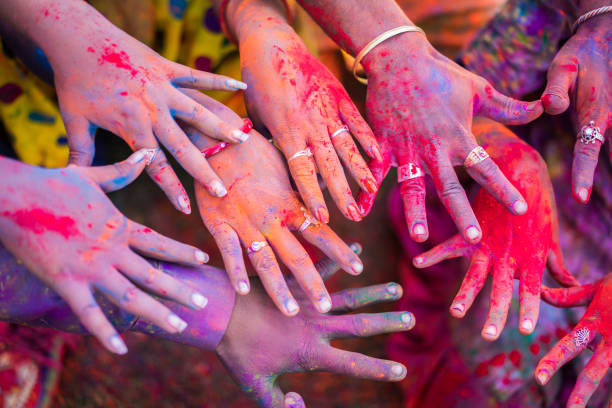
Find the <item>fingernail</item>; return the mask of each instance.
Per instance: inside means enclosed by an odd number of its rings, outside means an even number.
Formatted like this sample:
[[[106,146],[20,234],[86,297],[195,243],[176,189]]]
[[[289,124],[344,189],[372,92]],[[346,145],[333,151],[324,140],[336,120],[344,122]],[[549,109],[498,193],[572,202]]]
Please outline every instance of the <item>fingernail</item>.
[[[291,299],[287,299],[289,300],[285,301],[285,309],[288,314],[293,314],[299,310],[298,306],[295,300]]]
[[[456,303],[452,305],[451,309],[460,313],[463,313],[465,310],[465,306],[464,304]]]
[[[521,327],[525,332],[530,333],[533,331],[533,324],[531,320],[530,319],[526,319],[521,323]]]
[[[117,334],[113,334],[109,339],[109,342],[111,346],[116,352],[118,354],[122,355],[126,354],[128,350],[124,342],[121,337]]]
[[[517,200],[513,203],[512,207],[515,213],[515,214],[520,215],[524,214],[527,210],[527,204],[525,201],[521,200]]]
[[[213,180],[210,186],[210,189],[215,196],[219,197],[223,197],[227,195],[227,191],[223,184],[217,180]]]
[[[365,184],[366,187],[368,192],[372,194],[376,192],[377,190],[377,186],[375,180],[371,178],[367,178],[369,179],[366,179]],[[360,214],[362,214],[363,216],[363,214],[360,208],[359,210]]]
[[[347,208],[347,210],[351,219],[354,221],[361,221],[362,219],[361,215],[358,209],[357,208],[356,204],[350,204]]]
[[[159,151],[159,148],[154,148],[152,149],[147,149],[145,150],[146,164],[147,166],[151,164],[155,159]]]
[[[363,270],[363,264],[357,261],[353,261],[351,264],[351,268],[354,273],[356,274],[360,274]]]
[[[379,148],[376,146],[372,146],[370,150],[371,150],[371,154],[376,160],[381,161],[382,161],[382,155]]]
[[[413,326],[414,327],[415,320],[412,314],[413,313],[402,313],[401,318],[402,322],[407,325],[410,330]]]
[[[229,88],[231,88],[237,90],[243,90],[247,89],[247,84],[240,81],[235,80],[231,79],[229,79],[225,81],[226,86]]]
[[[193,292],[191,296],[191,300],[194,305],[200,309],[204,308],[207,304],[208,303],[208,299],[201,294],[197,292]]]
[[[289,395],[288,394],[285,398],[285,407],[288,408],[297,408],[298,406],[298,401],[291,396]]]
[[[425,260],[421,257],[417,257],[413,259],[414,264],[422,264],[424,261]]]
[[[331,302],[327,296],[323,296],[318,302],[320,311],[323,313],[327,313],[331,308]]]
[[[413,227],[413,234],[419,236],[425,235],[426,231],[424,225],[420,223],[416,223]]]
[[[186,195],[183,195],[179,196],[178,201],[179,206],[184,213],[186,214],[190,214],[191,212],[190,203],[188,198]]]
[[[399,286],[396,284],[392,283],[387,286],[387,292],[390,294],[395,296],[396,295],[399,293]]]
[[[484,334],[492,338],[496,337],[497,333],[497,329],[494,325],[490,325],[484,330]]]
[[[358,206],[360,214],[363,216],[365,216],[365,210],[361,204],[358,205]]]
[[[142,161],[145,157],[145,150],[143,149],[140,150],[134,153],[128,158],[128,162],[131,164],[136,164]]]
[[[243,294],[247,294],[249,291],[249,285],[246,281],[242,280],[237,283],[239,293]]]
[[[232,131],[232,136],[233,136],[243,142],[249,139],[249,135],[245,133],[240,130],[237,129]]]
[[[480,235],[480,231],[474,226],[470,226],[466,228],[466,232],[465,232],[468,239],[472,241],[476,240]]]
[[[329,214],[325,208],[321,207],[319,208],[318,208],[316,212],[318,220],[323,223],[326,224],[329,222]]]
[[[580,188],[578,191],[578,195],[580,199],[583,203],[586,203],[588,198],[588,190],[585,188]]]
[[[541,370],[537,373],[536,377],[537,381],[542,385],[543,385],[547,382],[548,378],[548,374],[545,370]]]
[[[203,263],[205,263],[209,261],[209,256],[205,253],[202,251],[198,249],[196,249],[195,252],[195,258],[198,262]]]
[[[187,327],[187,323],[174,313],[172,313],[168,315],[167,320],[168,323],[179,332],[181,332]]]
[[[391,374],[396,378],[401,378],[406,375],[406,370],[404,366],[399,364],[396,364],[391,367]]]

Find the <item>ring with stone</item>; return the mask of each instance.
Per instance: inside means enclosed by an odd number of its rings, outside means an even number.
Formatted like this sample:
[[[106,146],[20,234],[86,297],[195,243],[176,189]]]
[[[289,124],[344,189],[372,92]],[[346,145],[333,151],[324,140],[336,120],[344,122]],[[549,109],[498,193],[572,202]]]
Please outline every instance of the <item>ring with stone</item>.
[[[287,161],[288,162],[301,156],[312,157],[313,155],[312,151],[307,147],[306,149],[302,150],[299,151],[292,155]]]
[[[595,143],[595,140],[599,140],[602,144],[605,141],[604,137],[602,136],[600,128],[596,126],[594,121],[590,121],[588,124],[582,127],[578,135],[582,143],[586,144]]]
[[[247,249],[248,254],[251,254],[259,251],[265,247],[266,245],[267,247],[267,242],[265,241],[253,241],[249,246]]]
[[[590,332],[588,328],[583,327],[575,332],[573,336],[573,340],[575,344],[577,347],[581,347],[585,346],[589,343],[590,339]]]
[[[464,166],[467,168],[471,167],[486,159],[490,157],[489,155],[482,146],[477,146],[468,154],[464,162]]]
[[[342,133],[349,133],[349,129],[348,126],[345,125],[335,131],[330,135],[330,139],[332,139]]]
[[[418,165],[414,163],[408,163],[398,167],[397,172],[398,183],[415,178],[420,177],[424,177],[425,174],[422,168]]]

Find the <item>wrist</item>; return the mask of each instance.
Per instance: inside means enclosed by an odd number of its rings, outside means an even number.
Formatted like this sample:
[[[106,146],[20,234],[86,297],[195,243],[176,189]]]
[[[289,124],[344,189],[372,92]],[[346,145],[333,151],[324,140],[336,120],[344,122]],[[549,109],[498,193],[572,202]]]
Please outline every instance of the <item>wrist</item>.
[[[409,68],[417,64],[423,64],[425,60],[431,55],[433,49],[424,35],[418,32],[406,32],[397,35],[386,40],[378,45],[362,58],[361,63],[368,77],[373,76],[395,75],[398,71],[403,70],[407,67]]]
[[[584,14],[596,9],[607,6],[612,6],[612,1],[608,0],[583,0],[579,1],[576,7],[576,18],[577,18]]]
[[[262,29],[280,28],[292,30],[287,17],[287,10],[283,0],[227,0],[229,1],[225,15],[221,18],[226,18],[229,34],[238,41],[238,43],[250,36],[254,32],[260,34]]]
[[[612,28],[612,11],[593,16],[589,18],[578,25],[575,29],[576,33],[582,29],[588,28],[589,30],[596,29],[601,29],[608,30]],[[578,16],[584,15],[584,12]],[[597,7],[594,9],[592,10],[597,10]]]

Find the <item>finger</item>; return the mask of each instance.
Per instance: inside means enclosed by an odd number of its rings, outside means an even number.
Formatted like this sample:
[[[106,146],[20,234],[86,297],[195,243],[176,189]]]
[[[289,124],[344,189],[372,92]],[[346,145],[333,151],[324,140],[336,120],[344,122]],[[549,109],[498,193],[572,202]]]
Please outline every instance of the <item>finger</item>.
[[[101,342],[108,350],[117,354],[127,354],[127,347],[113,326],[108,320],[95,300],[89,287],[83,284],[70,282],[65,282],[56,289],[58,293],[68,304],[85,328]]]
[[[322,193],[318,183],[316,170],[313,159],[307,156],[300,156],[292,158],[295,153],[306,150],[306,145],[294,144],[288,150],[283,147],[283,153],[290,152],[285,154],[290,172],[295,182],[301,197],[309,211],[321,222],[327,224],[329,221],[329,213],[324,201]]]
[[[152,160],[156,152],[154,149],[140,149],[132,154],[125,160],[111,165],[81,168],[81,171],[87,174],[89,178],[95,182],[106,192],[112,192],[120,189],[134,181],[142,172],[150,160]]]
[[[515,215],[523,215],[527,210],[527,203],[521,194],[505,176],[494,161],[490,157],[466,169],[469,175],[480,185],[494,198],[507,209]]]
[[[79,166],[91,166],[95,152],[95,142],[94,137],[96,128],[90,124],[86,118],[78,115],[74,115],[62,114],[64,125],[66,130],[69,150],[69,155],[68,164],[73,164]]]
[[[426,213],[425,202],[426,194],[424,177],[419,176],[404,181],[400,183],[400,193],[402,198],[404,214],[410,235],[413,240],[417,242],[423,242],[427,240],[429,235]]]
[[[454,299],[451,305],[450,310],[451,315],[457,318],[462,318],[470,308],[476,297],[480,292],[485,283],[491,263],[491,258],[484,250],[477,248],[472,255],[469,267],[465,277],[462,282],[461,286]]]
[[[250,290],[250,284],[244,260],[242,248],[237,234],[229,225],[223,223],[212,226],[206,225],[214,239],[221,253],[226,271],[232,285],[239,294],[247,294]]]
[[[577,60],[573,57],[566,57],[565,49],[557,55],[550,66],[547,73],[547,84],[541,98],[545,111],[549,114],[556,115],[566,111],[570,104],[569,91],[574,85],[577,77],[578,69]]]
[[[390,155],[385,154],[382,161],[380,161],[373,159],[369,161],[368,165],[377,185],[377,191],[391,168],[391,164]],[[376,197],[376,193],[368,193],[364,191],[360,191],[357,200],[359,209],[362,216],[366,216],[371,211]]]
[[[478,94],[478,105],[475,110],[480,114],[503,124],[514,125],[529,123],[541,115],[544,109],[540,100],[532,102],[527,102],[514,99],[504,95],[496,90],[490,84],[486,83]]]
[[[153,129],[155,133],[160,140],[183,167],[185,170],[207,189],[211,195],[218,197],[222,197],[228,194],[221,180],[216,174],[202,154],[188,138],[168,113],[161,115],[159,122],[155,124]]]
[[[460,232],[466,242],[474,244],[480,241],[482,234],[480,226],[471,207],[468,199],[457,177],[451,164],[447,163],[440,163],[432,174],[436,189],[440,198]]]
[[[347,126],[338,121],[334,121],[334,123],[328,126],[329,134],[335,150],[339,157],[349,171],[354,180],[357,182],[361,189],[370,193],[376,193],[377,189],[376,181],[372,175],[365,161],[361,155],[350,134]]]
[[[575,144],[572,168],[572,189],[574,197],[579,203],[587,203],[591,193],[595,169],[597,165],[602,142],[599,140],[594,140],[590,143],[583,142],[581,136],[578,136]],[[578,108],[579,124],[578,130],[592,131],[595,127],[599,128],[599,132],[602,136],[606,134],[607,115],[607,111],[603,112],[596,106],[596,103],[587,102]]]
[[[339,115],[343,122],[348,126],[351,133],[359,142],[363,149],[367,152],[368,156],[379,161],[383,161],[383,158],[380,147],[371,129],[348,96],[347,94],[345,99],[340,100],[339,105]]]
[[[568,288],[549,288],[543,285],[541,296],[544,301],[554,306],[563,308],[581,306],[586,306],[590,303],[600,286],[603,279],[601,279],[596,282]]]
[[[399,381],[406,377],[407,372],[406,368],[402,364],[387,360],[377,359],[358,353],[335,349],[331,347],[326,347],[320,351],[317,359],[321,368],[327,371],[359,378],[382,381]]]
[[[189,124],[211,138],[233,143],[240,143],[248,140],[248,134],[222,120],[216,115],[188,96],[179,91],[176,91],[169,105],[172,109],[173,116]]]
[[[542,273],[545,267],[543,260],[537,260],[533,259],[528,266],[519,270],[519,331],[525,335],[532,333],[537,323],[539,312],[541,284]]]
[[[354,249],[346,245],[327,225],[321,224],[314,225],[312,224],[301,232],[305,240],[318,248],[341,267],[346,272],[353,275],[359,275],[363,270],[363,264]]]
[[[118,254],[116,267],[124,274],[141,287],[146,288],[151,292],[168,299],[175,301],[193,309],[199,310],[204,308],[208,302],[205,296],[179,280],[165,273],[159,268],[155,267],[137,255],[130,251],[126,251]]]
[[[241,388],[256,401],[258,406],[264,408],[280,408],[285,406],[285,396],[279,386],[277,380],[278,376],[274,375],[258,375],[256,378],[242,381]]]
[[[545,385],[554,373],[567,362],[573,359],[583,350],[587,347],[591,339],[591,331],[589,327],[580,322],[573,330],[559,341],[553,347],[539,362],[535,370],[535,375],[536,379],[540,385]]]
[[[154,259],[177,263],[193,265],[199,265],[208,262],[209,258],[208,254],[194,247],[174,240],[164,236],[153,230],[136,222],[130,221],[129,226],[130,235],[129,240],[129,244],[131,248],[141,254]]]
[[[567,408],[585,408],[590,398],[597,388],[602,378],[606,374],[612,363],[612,353],[609,346],[603,340],[598,346],[590,359],[578,376],[575,386],[568,400]]]
[[[290,392],[285,395],[284,404],[284,408],[306,408],[306,406],[301,396],[298,394],[294,392]]]
[[[160,149],[156,141],[154,143],[157,147],[158,153],[146,169],[148,174],[151,178],[164,192],[172,204],[180,211],[186,214],[191,214],[190,200],[186,192],[176,174],[170,165],[164,152]]]
[[[114,269],[108,271],[95,283],[95,287],[99,290],[109,295],[110,300],[120,308],[134,315],[139,316],[172,334],[182,332],[188,324],[161,303],[139,289],[132,283],[122,275]]]
[[[461,235],[457,234],[444,242],[425,252],[419,255],[413,259],[414,266],[418,268],[425,268],[436,264],[444,260],[462,256],[466,256],[471,246],[465,242]]]
[[[332,259],[328,258],[324,258],[315,264],[315,267],[321,276],[324,282],[325,281],[333,276],[340,269],[340,265]],[[351,243],[348,245],[352,252],[357,255],[361,254],[362,248],[360,244],[356,243]]]
[[[275,226],[268,236],[268,239],[271,244],[283,263],[292,271],[293,275],[300,286],[318,310],[322,313],[326,313],[330,310],[332,305],[330,297],[321,278],[308,254],[291,232],[284,228]]]
[[[230,91],[243,90],[247,89],[247,84],[223,75],[220,75],[198,70],[192,69],[183,65],[171,62],[171,66],[174,68],[172,82],[174,85],[193,89]]]
[[[498,264],[493,265],[493,283],[490,298],[490,303],[488,316],[482,332],[482,337],[486,340],[492,341],[497,339],[501,333],[505,325],[512,298],[514,270],[505,260],[500,260]]]
[[[331,294],[332,306],[331,312],[337,313],[344,312],[349,312],[359,308],[384,302],[388,302],[397,300],[401,298],[403,293],[402,288],[398,283],[388,283],[361,288],[349,289]]]
[[[553,278],[559,283],[567,287],[575,286],[579,286],[580,282],[567,270],[563,260],[563,257],[559,243],[553,243],[554,248],[550,250],[548,254],[547,265],[550,273]],[[553,240],[555,239],[553,236]],[[558,234],[557,239],[558,241]]]
[[[326,330],[329,337],[334,338],[368,337],[380,334],[411,330],[415,324],[415,319],[413,314],[409,312],[388,312],[386,313],[366,313],[337,316],[330,316],[326,323]]]

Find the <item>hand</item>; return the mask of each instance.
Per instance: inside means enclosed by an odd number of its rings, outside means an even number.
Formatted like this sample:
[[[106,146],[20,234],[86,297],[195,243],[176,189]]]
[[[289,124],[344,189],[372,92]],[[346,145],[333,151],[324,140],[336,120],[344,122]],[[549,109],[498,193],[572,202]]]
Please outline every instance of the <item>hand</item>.
[[[303,238],[323,251],[346,271],[352,274],[359,274],[364,269],[361,261],[329,227],[316,221],[300,201],[296,193],[291,187],[284,163],[279,153],[269,142],[253,130],[248,141],[240,145],[232,146],[213,156],[209,160],[228,187],[228,195],[222,198],[213,197],[203,191],[202,187],[196,184],[195,188],[199,211],[203,221],[219,246],[230,280],[238,293],[245,294],[249,292],[249,283],[240,243],[247,248],[255,242],[262,242],[266,245],[257,251],[249,251],[248,255],[266,290],[280,310],[287,315],[298,314],[299,307],[288,288],[275,257],[274,251],[294,275],[304,291],[323,314],[331,308],[331,299],[307,252],[291,232],[300,229]],[[228,122],[238,125],[242,120],[225,106],[200,93],[187,90],[189,96]],[[195,128],[185,128],[196,145],[202,147],[205,140]],[[303,224],[307,219],[311,219],[310,224]]]
[[[474,209],[483,228],[483,240],[477,244],[467,244],[459,234],[414,259],[414,265],[419,268],[431,266],[445,259],[465,256],[471,259],[470,266],[450,309],[451,314],[458,318],[463,318],[484,285],[490,271],[493,279],[489,313],[481,335],[487,340],[496,340],[503,330],[512,298],[513,278],[520,278],[519,295],[519,331],[524,334],[532,333],[537,322],[540,300],[540,289],[542,274],[548,259],[552,276],[567,286],[579,284],[565,269],[559,243],[557,217],[552,188],[545,164],[536,151],[517,138],[506,127],[489,121],[475,124],[474,131],[480,143],[487,148],[505,173],[526,199],[529,206],[528,212],[519,217],[512,215],[485,190],[480,190],[474,201]]]
[[[391,361],[372,358],[358,353],[341,350],[330,346],[330,340],[336,338],[364,337],[379,334],[410,330],[415,324],[414,316],[407,312],[399,312],[368,314],[344,314],[358,308],[377,303],[398,300],[402,295],[402,288],[398,284],[390,283],[355,289],[349,289],[333,294],[333,315],[322,315],[312,307],[294,279],[290,277],[288,281],[302,307],[302,313],[295,317],[289,318],[281,315],[267,297],[261,284],[254,280],[251,295],[238,297],[229,325],[223,338],[216,350],[219,357],[239,386],[253,397],[261,407],[305,407],[302,397],[292,392],[284,395],[278,384],[278,377],[284,373],[319,371],[328,371],[363,378],[382,381],[400,381],[406,376],[406,368],[402,365]],[[323,261],[316,266],[324,278],[331,276],[338,267],[328,261]]]
[[[558,342],[540,361],[535,370],[535,378],[541,385],[545,385],[555,372],[589,346],[597,336],[602,336],[598,343],[594,344],[594,353],[577,378],[576,384],[569,397],[567,408],[585,408],[591,396],[612,364],[612,305],[610,301],[612,294],[612,275],[608,274],[604,279],[592,284],[564,289],[555,289],[543,288],[543,296],[551,304],[562,307],[571,307],[589,305],[585,313],[573,330]]]
[[[204,158],[179,127],[174,118],[190,123],[211,137],[235,143],[245,140],[248,136],[225,122],[178,91],[176,86],[204,89],[233,90],[246,88],[245,84],[226,77],[198,71],[164,59],[146,46],[114,26],[90,6],[79,2],[58,2],[51,6],[36,11],[42,29],[53,30],[54,36],[41,44],[52,66],[59,103],[66,128],[70,152],[70,163],[87,166],[91,164],[94,152],[93,134],[96,127],[101,127],[118,135],[134,149],[159,148],[158,140],[168,149],[181,165],[213,195],[222,197],[225,193],[225,187]],[[162,189],[177,208],[185,213],[191,213],[189,199],[175,173],[169,165],[162,150],[147,169],[149,174]]]
[[[541,98],[547,113],[555,115],[566,111],[571,101],[577,116],[577,125],[575,129],[577,138],[574,149],[574,158],[572,166],[572,189],[575,199],[582,203],[588,202],[592,188],[594,172],[597,164],[602,141],[598,140],[588,143],[581,142],[579,132],[593,120],[595,126],[599,128],[602,137],[609,141],[612,136],[611,126],[612,118],[612,86],[609,81],[612,76],[612,15],[604,14],[588,20],[581,25],[573,36],[569,38],[556,55],[548,71],[546,88]]]
[[[249,113],[256,122],[262,122],[270,132],[287,160],[291,174],[308,209],[323,223],[329,222],[329,214],[317,178],[317,168],[325,182],[334,201],[344,216],[354,221],[360,221],[362,216],[350,189],[341,164],[342,161],[353,178],[364,192],[375,193],[377,189],[376,183],[351,136],[356,138],[370,157],[381,158],[378,146],[370,129],[337,79],[312,55],[292,28],[278,18],[256,19],[247,14],[244,25],[252,24],[254,32],[244,28],[239,30],[242,77],[249,85],[245,97]],[[311,149],[314,157],[302,156],[291,159],[294,154],[307,148]],[[332,136],[346,125],[348,130]]]
[[[141,287],[190,307],[200,309],[206,305],[206,298],[178,280],[160,272],[143,259],[143,255],[158,259],[197,265],[207,261],[208,256],[200,250],[165,237],[124,217],[112,204],[102,191],[113,191],[129,183],[139,175],[155,153],[140,149],[125,161],[113,165],[98,167],[81,167],[71,166],[61,169],[48,170],[25,165],[8,159],[1,159],[4,178],[2,189],[2,211],[0,215],[0,241],[34,274],[53,289],[66,301],[85,327],[111,351],[121,354],[127,352],[126,346],[100,309],[93,296],[93,290],[102,292],[121,309],[145,319],[172,333],[182,331],[186,324],[165,306],[136,287]]]
[[[407,33],[391,38],[378,46],[362,60],[368,76],[366,108],[368,120],[383,151],[383,160],[371,160],[370,168],[379,185],[392,166],[403,166],[411,163],[421,167],[432,176],[438,194],[458,228],[461,236],[469,243],[477,243],[482,237],[481,229],[452,166],[462,165],[468,154],[478,145],[471,130],[473,115],[485,116],[502,123],[517,124],[529,122],[542,114],[541,101],[530,103],[515,100],[500,94],[484,79],[467,71],[437,52],[416,33]],[[469,175],[488,191],[494,198],[515,215],[524,214],[527,209],[524,199],[490,157],[466,169]],[[402,182],[400,186],[409,231],[414,241],[423,242],[429,237],[425,209],[425,186],[423,177],[416,177]],[[357,199],[366,214],[370,211],[375,195],[363,194]]]

